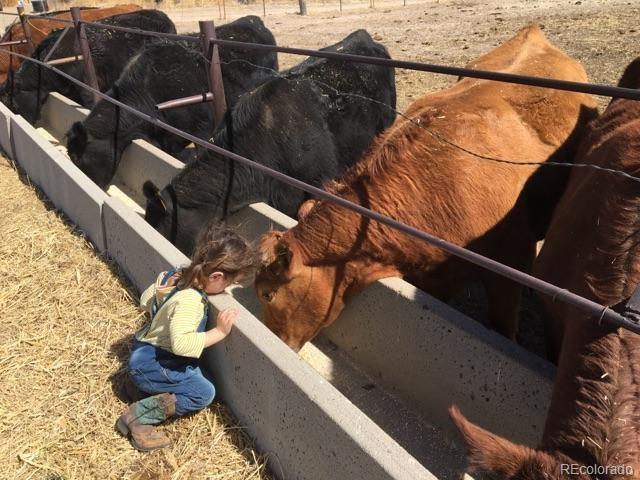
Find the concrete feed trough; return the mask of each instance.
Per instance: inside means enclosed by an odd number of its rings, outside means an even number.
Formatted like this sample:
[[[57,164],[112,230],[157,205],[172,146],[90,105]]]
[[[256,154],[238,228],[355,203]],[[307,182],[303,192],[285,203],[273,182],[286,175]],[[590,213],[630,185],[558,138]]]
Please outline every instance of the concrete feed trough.
[[[552,366],[400,279],[392,278],[377,282],[351,302],[335,323],[297,356],[258,321],[259,306],[252,288],[232,290],[232,294],[210,297],[213,310],[236,306],[241,312],[236,331],[224,344],[208,350],[205,359],[219,380],[220,394],[261,450],[269,453],[271,472],[282,478],[459,478],[465,467],[463,452],[445,409],[452,403],[458,404],[470,419],[495,432],[534,446],[541,436],[554,373]],[[95,198],[96,207],[88,214],[68,214],[81,228],[91,232],[99,222],[102,233],[90,235],[93,242],[117,259],[139,290],[151,282],[157,270],[186,262],[186,258],[134,213],[142,211],[141,185],[147,172],[154,172],[153,181],[161,187],[182,167],[177,161],[140,140],[127,148],[115,180],[118,191],[128,193],[122,202],[86,185],[91,184],[67,159],[65,163],[27,123],[0,108],[0,119],[15,139],[10,152],[61,209],[74,208],[56,192],[56,186],[73,181]],[[264,204],[254,204],[231,219],[247,238],[255,239],[270,228],[288,229],[296,222]],[[54,93],[43,110],[42,126],[59,140],[72,121],[80,119],[86,112]],[[38,164],[27,157],[29,141],[40,154],[38,163],[50,160],[61,167],[46,171],[60,182],[46,182]],[[0,143],[4,147],[4,133],[0,130]]]

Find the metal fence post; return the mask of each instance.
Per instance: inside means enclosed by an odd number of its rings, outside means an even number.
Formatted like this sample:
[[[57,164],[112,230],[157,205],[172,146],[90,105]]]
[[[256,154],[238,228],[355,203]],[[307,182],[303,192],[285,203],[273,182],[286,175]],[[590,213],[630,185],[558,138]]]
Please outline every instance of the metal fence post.
[[[216,126],[221,122],[226,111],[226,103],[218,50],[218,46],[212,42],[216,37],[214,24],[213,21],[199,21],[200,28],[201,46],[205,59],[211,61],[207,70],[207,74],[209,91],[213,93],[213,105],[214,121]]]
[[[31,56],[34,54],[35,50],[32,39],[31,32],[28,20],[24,13],[24,7],[20,5],[17,8],[17,10],[21,24],[23,30],[28,44],[29,54]]]
[[[81,12],[79,7],[72,7],[70,10],[75,29],[77,39],[83,62],[85,76],[89,85],[94,89],[99,90],[95,68],[92,59],[89,45],[84,26],[81,22]],[[93,92],[94,104],[98,103],[100,97]]]

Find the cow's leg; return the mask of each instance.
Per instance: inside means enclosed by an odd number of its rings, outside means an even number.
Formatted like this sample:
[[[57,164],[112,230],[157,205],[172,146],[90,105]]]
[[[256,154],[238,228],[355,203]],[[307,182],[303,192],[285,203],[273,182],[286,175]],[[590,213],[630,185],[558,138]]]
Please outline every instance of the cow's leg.
[[[520,302],[522,291],[522,286],[512,281],[498,275],[488,273],[484,284],[487,295],[488,303],[488,317],[489,325],[495,330],[514,341],[516,340],[516,336],[518,324],[518,317]]]
[[[519,310],[523,287],[522,285],[497,274],[486,271],[484,277],[484,284],[488,301],[489,325],[496,331],[515,341],[518,327]],[[496,255],[493,259],[526,273],[530,272],[532,263],[535,256],[535,242],[524,240],[514,241],[510,249],[500,255]]]

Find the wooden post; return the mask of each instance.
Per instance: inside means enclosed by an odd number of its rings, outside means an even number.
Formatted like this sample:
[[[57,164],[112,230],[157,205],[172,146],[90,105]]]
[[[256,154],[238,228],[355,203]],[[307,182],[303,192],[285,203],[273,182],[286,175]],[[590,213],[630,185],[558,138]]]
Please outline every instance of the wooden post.
[[[342,0],[339,0],[340,11],[342,14]]]
[[[84,68],[85,78],[88,84],[95,89],[99,90],[97,79],[88,41],[84,27],[81,22],[81,12],[79,7],[70,7],[71,14],[82,59]],[[97,104],[100,98],[96,93],[93,93],[94,104]]]
[[[218,19],[219,17],[221,20],[222,16],[221,5],[220,0],[217,0],[219,15]]]
[[[223,19],[226,19],[226,0],[222,0],[223,12]]]
[[[266,17],[266,9],[265,0],[262,0],[263,10],[263,17]]]
[[[20,5],[17,8],[17,10],[21,24],[23,30],[28,44],[29,54],[31,56],[34,54],[35,50],[32,40],[31,32],[28,20],[25,16],[24,11],[24,7]]]
[[[227,109],[221,72],[218,46],[210,41],[216,39],[215,29],[213,21],[199,21],[200,30],[201,46],[205,58],[210,60],[210,65],[207,71],[208,83],[209,91],[213,93],[213,103],[214,123],[216,127],[222,120]]]

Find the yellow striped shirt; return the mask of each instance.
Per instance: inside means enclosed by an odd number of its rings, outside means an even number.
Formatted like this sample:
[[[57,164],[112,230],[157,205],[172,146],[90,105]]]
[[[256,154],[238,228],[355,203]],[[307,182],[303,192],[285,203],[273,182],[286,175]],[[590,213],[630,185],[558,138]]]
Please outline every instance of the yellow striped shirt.
[[[203,317],[207,303],[197,290],[189,288],[179,291],[166,301],[156,313],[147,331],[143,329],[136,334],[136,338],[140,341],[146,342],[181,356],[199,358],[204,348],[205,340],[205,333],[196,331]],[[162,301],[174,288],[160,285],[165,273],[163,271],[158,277],[155,283],[149,286],[142,294],[140,300],[140,307],[150,313],[154,297],[160,305]]]

